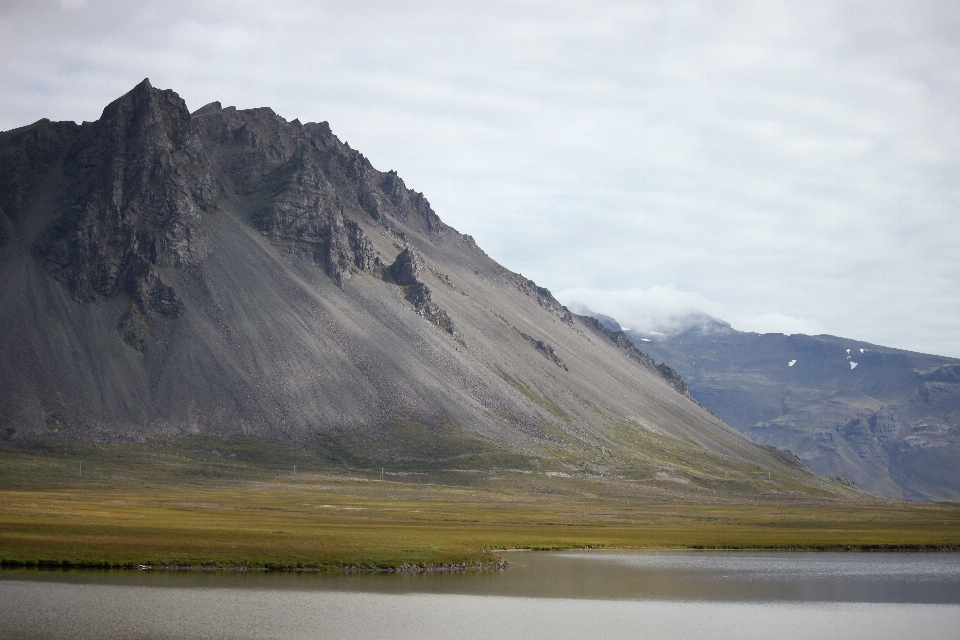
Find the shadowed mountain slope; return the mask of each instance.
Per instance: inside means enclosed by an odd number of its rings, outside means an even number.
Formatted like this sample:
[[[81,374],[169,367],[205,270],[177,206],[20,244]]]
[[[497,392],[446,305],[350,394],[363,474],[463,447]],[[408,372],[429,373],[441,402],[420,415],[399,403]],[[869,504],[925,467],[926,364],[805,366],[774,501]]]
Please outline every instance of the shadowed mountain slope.
[[[540,286],[494,262],[468,237],[442,223],[422,194],[408,189],[397,173],[377,171],[364,156],[336,138],[326,123],[288,122],[267,108],[242,110],[210,104],[192,113],[175,93],[154,89],[147,80],[107,107],[95,123],[39,123],[0,134],[3,244],[0,248],[0,431],[12,442],[61,437],[131,442],[193,434],[221,436],[251,435],[319,451],[335,462],[360,465],[541,468],[749,490],[846,491],[817,477],[785,453],[755,445],[691,400],[681,378],[593,319],[572,314]]]
[[[960,500],[960,360],[899,350],[828,335],[819,336],[745,333],[732,329],[729,324],[705,317],[692,318],[684,330],[658,334],[628,333],[637,346],[676,369],[688,383],[691,395],[735,428],[759,442],[790,450],[821,474],[845,476],[875,495],[930,500]],[[606,326],[619,328],[613,318],[601,317]]]

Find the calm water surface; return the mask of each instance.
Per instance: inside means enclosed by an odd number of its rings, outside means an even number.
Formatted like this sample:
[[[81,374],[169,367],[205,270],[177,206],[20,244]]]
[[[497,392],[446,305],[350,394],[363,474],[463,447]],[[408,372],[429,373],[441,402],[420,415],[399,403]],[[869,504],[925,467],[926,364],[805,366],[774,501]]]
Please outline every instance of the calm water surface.
[[[846,553],[626,552],[518,553],[506,554],[511,568],[502,572],[405,576],[390,575],[330,576],[311,574],[0,571],[0,638],[418,638],[502,638],[508,640],[547,638],[936,638],[960,639],[960,553]]]

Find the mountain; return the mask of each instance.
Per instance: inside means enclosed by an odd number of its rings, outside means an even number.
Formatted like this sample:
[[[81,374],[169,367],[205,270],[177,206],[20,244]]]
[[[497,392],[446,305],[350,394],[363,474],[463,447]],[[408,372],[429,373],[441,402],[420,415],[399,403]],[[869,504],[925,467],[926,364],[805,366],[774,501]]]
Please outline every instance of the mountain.
[[[734,330],[729,324],[706,316],[688,317],[683,329],[664,333],[626,332],[634,343],[657,360],[664,361],[683,376],[693,397],[733,427],[758,442],[790,450],[820,474],[845,476],[867,491],[880,496],[924,500],[960,500],[960,360],[905,351],[839,337],[748,333]],[[614,331],[620,326],[611,318],[597,316]]]
[[[241,110],[213,103],[191,113],[176,92],[154,89],[147,80],[105,108],[99,121],[77,123],[44,121],[0,134],[0,238],[0,433],[13,444],[53,438],[148,442],[195,434],[221,438],[252,436],[316,451],[335,464],[400,468],[527,468],[630,477],[668,484],[770,491],[849,491],[812,474],[790,454],[750,442],[690,399],[682,378],[594,319],[572,314],[545,289],[494,262],[473,240],[442,222],[423,195],[408,188],[394,171],[381,172],[322,123],[288,122],[268,108]]]

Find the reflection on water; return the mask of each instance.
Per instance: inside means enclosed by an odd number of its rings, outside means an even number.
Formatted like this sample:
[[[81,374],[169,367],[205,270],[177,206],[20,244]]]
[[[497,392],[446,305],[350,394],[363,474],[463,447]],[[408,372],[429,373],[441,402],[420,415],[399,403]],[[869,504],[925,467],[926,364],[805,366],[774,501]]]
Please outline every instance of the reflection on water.
[[[960,554],[912,553],[870,553],[696,552],[646,553],[586,552],[554,555],[542,566],[536,566],[544,556],[538,553],[529,564],[541,573],[545,583],[556,582],[557,597],[640,598],[737,601],[939,603],[960,604]],[[524,562],[522,555],[516,562]]]
[[[0,637],[229,638],[598,638],[603,637],[686,638],[957,638],[960,627],[960,553],[928,553],[575,552],[576,553],[508,553],[508,571],[454,574],[330,576],[313,574],[0,571]]]

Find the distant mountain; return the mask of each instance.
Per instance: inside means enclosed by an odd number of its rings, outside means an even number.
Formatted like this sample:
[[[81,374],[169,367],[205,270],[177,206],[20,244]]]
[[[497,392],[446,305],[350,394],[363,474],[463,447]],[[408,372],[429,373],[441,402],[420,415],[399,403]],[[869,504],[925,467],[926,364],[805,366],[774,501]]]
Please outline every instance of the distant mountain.
[[[820,474],[846,476],[863,489],[880,496],[933,500],[960,500],[960,360],[905,351],[827,335],[815,336],[736,332],[729,324],[704,315],[688,318],[682,330],[659,333],[625,332],[639,348],[678,371],[688,384],[691,395],[733,427],[759,442],[790,450]],[[597,315],[607,327],[619,326],[613,318]]]
[[[179,95],[144,82],[105,108],[96,123],[40,122],[0,134],[0,434],[13,444],[52,438],[140,441],[198,433],[221,437],[246,434],[313,449],[334,463],[401,468],[538,468],[627,477],[654,483],[759,491],[849,491],[815,476],[785,452],[755,445],[689,399],[682,378],[594,319],[573,314],[543,288],[491,260],[472,240],[442,222],[423,195],[407,188],[396,172],[382,172],[333,134],[327,123],[288,122],[268,108],[241,110],[213,103],[191,113]]]

